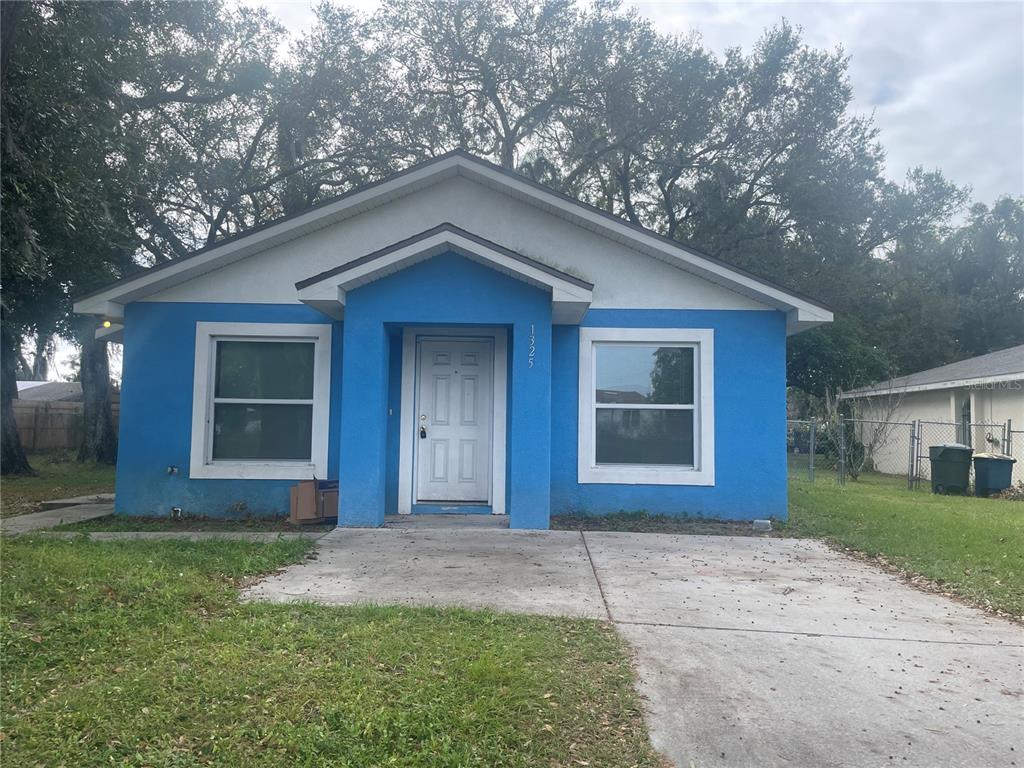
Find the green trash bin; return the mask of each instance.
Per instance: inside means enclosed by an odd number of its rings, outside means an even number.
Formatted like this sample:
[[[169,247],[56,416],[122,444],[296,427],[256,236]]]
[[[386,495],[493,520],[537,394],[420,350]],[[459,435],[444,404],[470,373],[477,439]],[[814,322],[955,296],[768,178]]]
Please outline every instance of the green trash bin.
[[[988,496],[999,493],[1009,487],[1012,483],[1012,472],[1015,461],[1012,457],[1000,454],[988,453],[974,454],[975,482],[975,496]]]
[[[932,492],[936,494],[966,494],[968,490],[971,464],[972,449],[965,445],[954,443],[928,447],[931,467],[931,482]]]

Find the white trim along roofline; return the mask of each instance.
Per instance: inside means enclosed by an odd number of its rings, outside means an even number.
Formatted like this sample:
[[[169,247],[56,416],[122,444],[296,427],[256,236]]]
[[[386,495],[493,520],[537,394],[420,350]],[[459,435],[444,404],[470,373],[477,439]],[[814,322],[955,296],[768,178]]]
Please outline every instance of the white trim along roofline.
[[[342,319],[348,291],[447,251],[452,251],[530,284],[552,291],[553,321],[557,324],[579,324],[592,301],[592,284],[504,248],[448,223],[444,223],[427,231],[323,273],[296,283],[298,300],[336,319]]]
[[[833,320],[832,312],[823,305],[662,236],[545,187],[518,174],[459,150],[427,161],[297,215],[274,222],[125,279],[74,302],[74,312],[120,320],[125,305],[260,252],[351,217],[451,177],[460,175],[547,211],[594,232],[786,313],[789,334]]]
[[[919,385],[883,387],[872,387],[845,392],[840,395],[840,400],[848,400],[866,397],[876,397],[894,394],[900,395],[910,393],[982,386],[1017,381],[1024,381],[1024,372],[1001,375],[958,379]]]

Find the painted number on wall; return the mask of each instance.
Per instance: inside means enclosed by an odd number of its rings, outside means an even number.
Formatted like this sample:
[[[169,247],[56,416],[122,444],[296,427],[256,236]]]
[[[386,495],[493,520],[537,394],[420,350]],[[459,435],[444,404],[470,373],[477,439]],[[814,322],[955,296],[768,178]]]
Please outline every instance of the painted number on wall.
[[[528,368],[533,368],[535,363],[536,346],[535,325],[531,323],[529,339],[528,360]]]

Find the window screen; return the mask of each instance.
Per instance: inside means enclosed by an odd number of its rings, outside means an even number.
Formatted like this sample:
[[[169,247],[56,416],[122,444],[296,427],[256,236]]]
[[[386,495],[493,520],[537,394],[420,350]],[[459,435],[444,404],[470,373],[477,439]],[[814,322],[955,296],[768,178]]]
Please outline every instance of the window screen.
[[[212,460],[311,460],[312,438],[314,360],[315,346],[314,342],[232,340],[219,339],[216,343],[214,380]]]
[[[694,346],[610,342],[594,344],[595,384],[595,457],[596,464],[694,466],[696,429],[694,409],[696,384],[695,351]]]

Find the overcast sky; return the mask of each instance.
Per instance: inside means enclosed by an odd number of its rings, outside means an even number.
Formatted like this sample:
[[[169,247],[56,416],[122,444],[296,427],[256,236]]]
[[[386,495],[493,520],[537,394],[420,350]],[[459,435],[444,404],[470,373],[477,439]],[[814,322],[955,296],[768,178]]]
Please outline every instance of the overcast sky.
[[[766,28],[784,18],[803,29],[805,40],[813,46],[833,49],[840,45],[851,58],[850,73],[855,95],[854,108],[857,113],[874,114],[887,155],[887,171],[892,178],[901,180],[910,167],[941,168],[955,183],[971,185],[976,201],[991,202],[1001,194],[1024,195],[1024,10],[1024,1],[1004,2],[770,2],[742,3],[636,2],[631,4],[665,33],[687,34],[696,28],[709,48],[720,53],[736,45],[748,50]],[[314,0],[243,0],[247,5],[265,5],[293,33],[311,25]],[[360,0],[347,4],[369,12],[378,4],[373,0]]]

